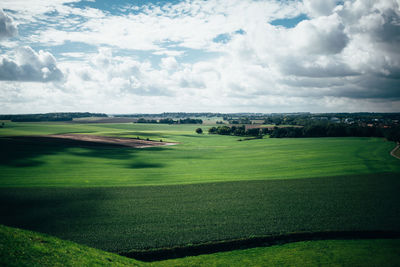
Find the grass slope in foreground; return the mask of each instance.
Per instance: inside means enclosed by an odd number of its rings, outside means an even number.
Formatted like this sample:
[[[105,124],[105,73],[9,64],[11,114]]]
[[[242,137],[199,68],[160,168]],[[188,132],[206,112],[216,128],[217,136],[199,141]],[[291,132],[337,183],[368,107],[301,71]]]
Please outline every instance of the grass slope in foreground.
[[[389,154],[395,144],[380,138],[344,138],[264,139],[238,142],[238,137],[202,134],[198,135],[193,132],[198,125],[148,125],[127,123],[121,124],[13,123],[0,130],[0,171],[1,175],[0,187],[65,186],[85,187],[102,186],[121,186],[183,184],[228,181],[282,179],[390,172],[400,173],[400,161]],[[80,142],[61,140],[46,140],[16,136],[66,133],[96,134],[97,135],[150,138],[155,140],[174,141],[181,143],[175,146],[136,149],[95,144],[85,145]]]
[[[400,239],[340,240],[331,240],[299,242],[269,247],[264,247],[211,254],[157,262],[147,263],[127,258],[49,236],[15,228],[0,226],[0,266],[7,266],[389,266],[398,266],[400,262]]]

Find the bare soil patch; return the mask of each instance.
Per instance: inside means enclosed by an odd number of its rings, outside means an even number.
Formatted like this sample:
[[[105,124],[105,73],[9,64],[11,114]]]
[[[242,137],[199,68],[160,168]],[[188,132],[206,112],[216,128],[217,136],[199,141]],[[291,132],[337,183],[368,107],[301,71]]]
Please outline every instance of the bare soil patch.
[[[56,138],[81,141],[98,143],[119,145],[136,148],[142,148],[158,146],[162,146],[173,145],[177,144],[177,143],[146,140],[132,138],[116,137],[111,137],[91,135],[81,134],[57,134],[53,135],[47,135],[44,137]]]

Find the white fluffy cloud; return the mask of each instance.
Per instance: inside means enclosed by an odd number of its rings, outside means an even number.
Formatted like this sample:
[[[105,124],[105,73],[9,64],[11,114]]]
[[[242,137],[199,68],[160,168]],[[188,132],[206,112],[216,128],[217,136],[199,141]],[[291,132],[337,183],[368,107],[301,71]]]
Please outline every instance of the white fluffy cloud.
[[[301,4],[296,2],[291,5],[277,1],[245,1],[237,0],[233,1],[215,0],[206,1],[200,0],[191,1],[185,1],[172,5],[166,5],[161,8],[150,4],[141,10],[140,14],[132,14],[115,16],[104,13],[92,17],[86,21],[79,24],[81,31],[66,31],[52,27],[39,31],[30,37],[32,41],[55,45],[70,41],[84,41],[89,44],[100,45],[108,45],[124,49],[153,50],[163,50],[162,43],[173,41],[183,47],[196,49],[219,50],[221,45],[214,43],[213,39],[221,34],[231,33],[241,29],[245,31],[255,23],[271,20],[275,18],[298,15],[301,11]],[[87,18],[94,12],[91,7],[78,11]],[[73,11],[63,7],[61,16]],[[134,6],[126,9],[138,9]]]
[[[304,0],[304,5],[307,12],[309,16],[313,17],[317,17],[323,15],[330,15],[335,7],[337,6],[338,0]]]
[[[63,74],[57,66],[56,60],[50,53],[40,50],[39,53],[36,52],[31,48],[27,46],[26,47],[22,47],[16,50],[15,56],[15,60],[11,59],[7,57],[2,57],[0,63],[0,80],[11,81],[33,81],[44,82],[61,80],[63,78]]]
[[[295,45],[301,52],[315,55],[324,54],[338,54],[345,48],[349,41],[349,38],[344,31],[345,27],[341,21],[340,17],[336,14],[332,14],[334,15],[320,17],[310,20],[306,20],[301,22],[290,32],[291,36],[290,43]]]
[[[58,14],[50,19],[54,22],[64,19],[72,27],[68,29],[50,26],[35,30],[23,40],[50,46],[68,42],[80,42],[99,47],[98,53],[62,52],[63,58],[56,63],[51,54],[42,51],[38,53],[26,47],[14,57],[4,56],[0,64],[0,79],[19,81],[47,81],[65,79],[59,84],[46,83],[35,87],[40,92],[59,92],[69,104],[64,105],[73,110],[82,105],[93,107],[100,105],[107,112],[217,111],[224,112],[246,111],[269,112],[300,111],[399,111],[400,93],[400,9],[398,0],[372,1],[357,0],[335,1],[331,0],[277,1],[230,1],[214,0],[208,1],[192,0],[163,6],[149,5],[141,8],[126,6],[124,10],[137,9],[137,13],[115,15],[92,8],[78,9],[55,2],[50,9],[43,1],[39,1],[41,8],[35,8],[35,16],[39,16],[43,10],[57,10]],[[310,17],[291,28],[269,24],[276,19],[293,18],[303,13]],[[78,29],[73,19],[65,14],[77,14],[85,17]],[[6,94],[13,95],[25,94],[24,90],[9,86]],[[22,2],[16,1],[17,5],[10,2],[10,8],[21,12]],[[224,41],[218,42],[219,36]]]

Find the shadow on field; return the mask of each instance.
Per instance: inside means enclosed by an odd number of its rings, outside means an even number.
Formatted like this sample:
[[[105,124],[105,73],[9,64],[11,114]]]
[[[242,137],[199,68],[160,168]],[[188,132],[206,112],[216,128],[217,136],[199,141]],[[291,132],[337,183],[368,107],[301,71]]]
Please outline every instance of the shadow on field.
[[[91,228],[95,228],[96,223],[87,219],[98,214],[101,208],[98,201],[105,198],[105,192],[101,190],[77,190],[74,188],[66,188],[62,190],[57,190],[42,188],[29,189],[21,194],[21,190],[11,188],[4,191],[0,194],[0,203],[4,204],[0,209],[1,213],[2,223],[10,226],[12,225],[20,228],[27,229],[58,236],[67,239],[73,239],[74,233]],[[71,220],[80,221],[79,225],[71,223]]]
[[[212,242],[208,242],[203,244],[193,244],[186,246],[179,246],[171,248],[154,249],[125,252],[119,254],[121,255],[143,261],[150,262],[201,255],[203,254],[207,254],[259,247],[266,247],[276,245],[281,245],[294,242],[324,240],[331,240],[378,239],[391,239],[400,238],[400,231],[326,231],[324,232],[304,232],[284,234],[247,238],[232,240]]]
[[[179,136],[190,137],[205,137],[204,133],[203,135],[201,134],[197,134],[193,133],[195,134],[190,135],[192,134],[182,134]]]
[[[127,167],[135,169],[152,168],[160,168],[165,166],[164,164],[158,163],[139,162],[135,162],[131,164],[126,165],[128,166]]]
[[[152,137],[156,136],[162,138],[163,138],[163,134],[154,132],[146,133],[148,132],[124,132],[122,133],[113,133],[113,136],[122,136],[120,137],[127,136],[145,136]]]
[[[50,155],[55,155],[60,153],[64,153],[80,157],[87,157],[111,159],[122,160],[131,160],[138,157],[136,155],[137,149],[132,148],[128,148],[122,145],[114,144],[106,144],[93,142],[38,136],[15,136],[11,137],[0,137],[0,165],[14,167],[30,167],[39,166],[45,163],[40,157]],[[139,168],[162,167],[161,165],[138,162],[125,166],[128,168]],[[85,148],[84,150],[78,151],[67,151],[72,148]],[[164,149],[159,147],[151,150],[155,151],[161,151]]]

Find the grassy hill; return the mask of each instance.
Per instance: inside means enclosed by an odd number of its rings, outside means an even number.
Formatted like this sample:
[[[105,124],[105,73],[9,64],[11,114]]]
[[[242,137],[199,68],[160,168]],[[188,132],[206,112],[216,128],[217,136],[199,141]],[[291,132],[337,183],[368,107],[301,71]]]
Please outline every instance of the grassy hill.
[[[400,262],[400,239],[348,240],[333,240],[298,242],[284,245],[232,251],[156,262],[143,262],[106,252],[38,233],[7,227],[0,225],[0,266],[7,266],[389,266],[398,266]]]
[[[3,266],[112,266],[140,266],[140,262],[124,257],[85,246],[69,241],[62,240],[51,236],[25,230],[0,225],[0,265]]]

